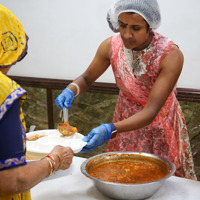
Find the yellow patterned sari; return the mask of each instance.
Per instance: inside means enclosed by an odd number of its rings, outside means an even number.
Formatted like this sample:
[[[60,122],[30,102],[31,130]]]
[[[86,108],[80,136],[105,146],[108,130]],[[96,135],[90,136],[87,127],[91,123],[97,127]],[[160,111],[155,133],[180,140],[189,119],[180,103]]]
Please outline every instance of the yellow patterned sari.
[[[8,9],[1,5],[0,6],[0,48],[0,68],[5,68],[11,66],[22,59],[26,55],[27,45],[27,41],[28,37],[26,35],[22,25],[18,19]],[[0,120],[2,119],[7,111],[13,103],[18,99],[20,104],[20,119],[25,130],[26,128],[24,118],[22,111],[22,106],[23,102],[26,97],[26,91],[22,88],[14,81],[9,78],[0,71]],[[11,158],[4,161],[0,161],[0,169],[3,170],[10,166],[15,166],[26,163],[25,154],[25,131],[23,136],[24,150],[24,155],[19,158]],[[31,200],[30,191],[20,194],[9,194],[4,192],[0,190],[0,200]]]
[[[21,107],[26,97],[26,91],[22,88],[14,81],[10,79],[6,76],[0,72],[0,120],[2,119],[4,115],[12,104],[16,99],[19,99],[20,105],[20,119],[22,123],[25,130],[26,130],[26,128],[24,118],[22,111],[22,107]],[[0,200],[29,200],[31,199],[30,195],[30,191],[26,192],[22,194],[9,194],[5,193],[0,190]],[[22,156],[20,160],[19,160],[16,158],[11,159],[7,159],[5,163],[3,165],[0,160],[0,169],[6,167],[13,164],[17,165],[22,163],[25,162],[25,156]],[[25,138],[23,135],[24,139],[24,153],[25,151]]]
[[[22,111],[22,105],[26,97],[26,91],[22,88],[14,81],[10,79],[6,76],[0,72],[0,120],[1,120],[6,112],[16,99],[19,99],[20,105],[20,119],[22,123],[25,130],[26,130],[26,127],[23,114]],[[29,191],[22,194],[7,194],[0,191],[0,199],[3,200],[29,200],[31,199]],[[0,169],[6,167],[13,164],[13,163],[17,165],[23,163],[25,160],[25,156],[22,156],[20,160],[16,159],[18,158],[8,159],[3,165],[0,160]],[[25,151],[25,138],[23,135],[24,139],[24,153]]]

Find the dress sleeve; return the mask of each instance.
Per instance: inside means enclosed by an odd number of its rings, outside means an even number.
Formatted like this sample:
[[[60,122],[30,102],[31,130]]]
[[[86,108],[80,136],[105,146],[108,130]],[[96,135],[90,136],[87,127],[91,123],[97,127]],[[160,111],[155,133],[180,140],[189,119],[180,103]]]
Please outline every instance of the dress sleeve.
[[[6,113],[0,122],[0,170],[3,170],[9,168],[15,167],[17,166],[26,164],[24,149],[23,136],[23,127],[20,118],[20,107],[19,102],[20,101],[16,100]]]

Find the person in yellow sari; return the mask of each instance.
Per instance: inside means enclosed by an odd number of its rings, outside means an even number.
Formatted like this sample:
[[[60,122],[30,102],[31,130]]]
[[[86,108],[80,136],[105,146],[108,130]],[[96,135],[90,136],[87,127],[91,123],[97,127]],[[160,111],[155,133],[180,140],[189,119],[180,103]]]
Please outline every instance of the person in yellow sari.
[[[69,168],[72,162],[73,152],[69,147],[56,146],[49,155],[38,161],[31,162],[27,163],[25,155],[26,151],[26,127],[24,117],[22,111],[22,104],[26,98],[27,92],[13,80],[7,77],[7,73],[11,66],[22,60],[27,53],[27,47],[28,37],[25,32],[22,25],[13,13],[0,4],[0,200],[31,200],[30,189],[44,179],[56,171],[61,169],[63,170]]]

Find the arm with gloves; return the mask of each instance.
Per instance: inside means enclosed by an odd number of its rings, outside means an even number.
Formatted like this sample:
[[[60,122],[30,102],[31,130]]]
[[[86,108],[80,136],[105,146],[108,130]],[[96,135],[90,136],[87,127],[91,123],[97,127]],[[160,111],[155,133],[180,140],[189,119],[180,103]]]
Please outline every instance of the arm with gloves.
[[[55,102],[58,108],[63,109],[63,107],[66,107],[67,109],[71,108],[71,104],[73,100],[77,95],[82,94],[87,91],[90,85],[104,73],[109,66],[110,64],[110,38],[109,38],[105,40],[104,40],[99,47],[93,60],[89,66],[84,73],[77,78],[64,89],[60,95],[56,98]]]
[[[117,131],[115,125],[112,123],[108,123],[110,124],[101,124],[100,126],[93,129],[91,131],[88,135],[83,138],[83,141],[88,143],[85,146],[80,153],[88,153],[92,151],[98,146],[100,146],[110,139],[110,138],[112,134],[113,133]]]

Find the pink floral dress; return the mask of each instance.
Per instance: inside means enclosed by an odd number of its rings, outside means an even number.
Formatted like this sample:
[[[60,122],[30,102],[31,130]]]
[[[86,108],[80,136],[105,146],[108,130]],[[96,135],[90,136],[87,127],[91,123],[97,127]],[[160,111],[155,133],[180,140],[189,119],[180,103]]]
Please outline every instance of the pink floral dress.
[[[154,36],[150,45],[145,49],[141,51],[134,51],[125,48],[119,33],[113,36],[111,40],[111,63],[117,85],[120,90],[118,99],[113,119],[113,122],[121,121],[135,114],[143,109],[147,101],[150,92],[159,74],[159,67],[162,60],[175,48],[175,44],[165,37],[153,31]],[[169,96],[164,105],[157,116],[151,124],[143,128],[136,130],[117,134],[108,141],[107,152],[116,151],[131,151],[152,153],[161,156],[166,159],[171,160],[177,167],[175,175],[178,176],[196,180],[192,155],[188,134],[183,114],[180,106],[176,98],[176,89]]]

